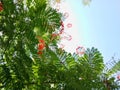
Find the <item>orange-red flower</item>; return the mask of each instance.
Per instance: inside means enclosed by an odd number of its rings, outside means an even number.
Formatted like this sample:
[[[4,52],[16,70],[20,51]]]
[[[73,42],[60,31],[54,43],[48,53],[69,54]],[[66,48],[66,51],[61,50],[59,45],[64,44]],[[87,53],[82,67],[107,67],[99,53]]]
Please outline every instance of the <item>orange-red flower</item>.
[[[45,43],[45,42],[42,38],[41,40],[40,38],[39,43]]]
[[[38,50],[40,50],[40,51],[44,49],[45,45],[46,44],[41,43],[39,44],[38,45]]]
[[[42,55],[43,54],[43,50],[45,47],[45,41],[42,39],[37,40],[39,41],[38,46],[38,50],[37,54]]]
[[[38,50],[41,51],[45,48],[45,42],[42,38],[41,40],[40,38],[38,46]]]
[[[3,6],[1,2],[0,3],[0,11],[4,10],[3,9]]]

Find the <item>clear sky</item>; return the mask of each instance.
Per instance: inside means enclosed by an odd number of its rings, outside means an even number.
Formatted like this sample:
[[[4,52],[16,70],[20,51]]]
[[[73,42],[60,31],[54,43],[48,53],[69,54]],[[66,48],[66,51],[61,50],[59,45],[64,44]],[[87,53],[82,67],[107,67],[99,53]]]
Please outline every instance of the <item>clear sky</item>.
[[[73,26],[72,34],[77,37],[75,43],[77,43],[87,48],[87,47],[90,48],[94,46],[94,47],[98,48],[98,49],[102,54],[104,58],[104,62],[106,62],[110,60],[112,56],[116,55],[115,56],[117,59],[120,58],[120,0],[92,0],[92,3],[91,1],[90,6],[84,6],[81,1],[83,0],[65,0],[65,1],[68,5],[69,10],[70,8],[71,18],[72,18],[70,22],[72,22]],[[70,47],[73,44],[69,44]]]

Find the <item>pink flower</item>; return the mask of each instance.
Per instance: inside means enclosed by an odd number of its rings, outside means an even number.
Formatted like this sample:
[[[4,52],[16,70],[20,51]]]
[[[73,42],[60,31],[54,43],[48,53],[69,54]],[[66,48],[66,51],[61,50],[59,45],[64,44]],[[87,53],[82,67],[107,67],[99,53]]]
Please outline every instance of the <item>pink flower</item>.
[[[85,53],[85,48],[81,46],[78,46],[76,49],[76,53],[82,55]]]
[[[65,18],[68,18],[69,17],[69,13],[67,12],[65,12],[64,15]]]
[[[71,28],[72,26],[71,22],[70,24],[69,22],[67,25],[68,28]]]
[[[118,74],[117,79],[120,80],[120,75],[119,76]]]

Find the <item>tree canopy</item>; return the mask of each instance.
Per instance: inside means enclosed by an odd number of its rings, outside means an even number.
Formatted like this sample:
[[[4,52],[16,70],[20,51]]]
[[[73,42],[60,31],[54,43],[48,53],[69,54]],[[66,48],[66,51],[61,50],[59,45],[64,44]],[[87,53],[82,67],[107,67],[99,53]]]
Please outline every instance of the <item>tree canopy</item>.
[[[107,80],[102,77],[104,67],[103,58],[101,54],[97,49],[93,47],[90,49],[86,49],[83,55],[79,55],[76,53],[73,54],[69,53],[62,49],[57,46],[57,44],[60,40],[60,34],[62,34],[63,27],[62,24],[62,13],[57,12],[57,10],[52,8],[46,0],[1,0],[0,5],[0,61],[0,86],[1,90],[97,90],[112,90],[118,86],[114,83],[114,78]]]

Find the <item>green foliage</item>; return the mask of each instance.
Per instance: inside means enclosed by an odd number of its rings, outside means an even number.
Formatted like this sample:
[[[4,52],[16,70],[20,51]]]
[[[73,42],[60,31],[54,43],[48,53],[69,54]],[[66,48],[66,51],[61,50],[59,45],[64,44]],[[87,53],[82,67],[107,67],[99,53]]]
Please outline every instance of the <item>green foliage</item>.
[[[3,2],[2,0],[4,10],[0,13],[0,31],[3,35],[0,35],[0,88],[4,90],[90,90],[94,89],[105,90],[107,89],[104,84],[100,77],[104,68],[103,59],[100,52],[96,49],[95,48],[89,49],[86,50],[85,54],[81,57],[78,55],[74,53],[73,55],[62,50],[57,47],[57,40],[51,40],[51,35],[56,29],[58,30],[60,26],[61,16],[62,15],[48,5],[46,0],[16,0],[16,2],[12,2],[15,0],[4,0]],[[42,53],[41,55],[37,54],[38,50],[37,51],[38,40],[42,38],[45,42],[45,48],[41,51]]]
[[[108,75],[111,75],[117,72],[118,71],[120,71],[120,67],[119,69],[120,65],[120,60],[117,62],[116,62],[114,66],[107,71]]]

